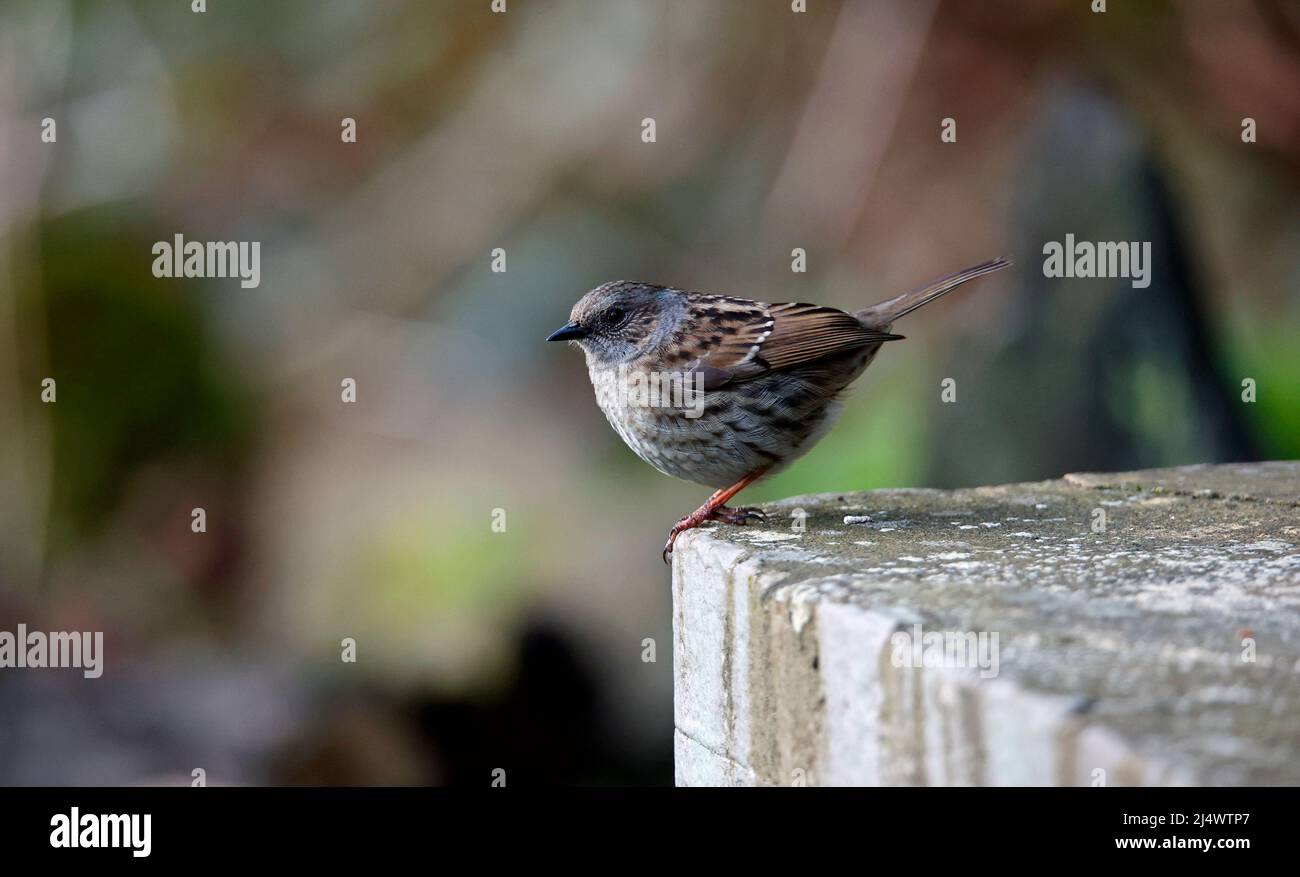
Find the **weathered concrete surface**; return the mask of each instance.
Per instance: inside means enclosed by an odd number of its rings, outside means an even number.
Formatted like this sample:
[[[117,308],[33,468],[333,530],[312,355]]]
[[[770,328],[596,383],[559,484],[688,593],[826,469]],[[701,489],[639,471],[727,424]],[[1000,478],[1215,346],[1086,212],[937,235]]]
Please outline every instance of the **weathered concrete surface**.
[[[768,505],[769,523],[758,527],[715,526],[682,536],[673,560],[676,773],[678,784],[940,785],[959,784],[1300,784],[1300,463],[1286,462],[1067,476],[1057,481],[954,491],[900,490],[796,498]],[[997,675],[987,678],[953,652],[937,666],[896,666],[910,652],[891,636],[926,632],[997,633]],[[805,533],[793,530],[795,509],[807,511]]]

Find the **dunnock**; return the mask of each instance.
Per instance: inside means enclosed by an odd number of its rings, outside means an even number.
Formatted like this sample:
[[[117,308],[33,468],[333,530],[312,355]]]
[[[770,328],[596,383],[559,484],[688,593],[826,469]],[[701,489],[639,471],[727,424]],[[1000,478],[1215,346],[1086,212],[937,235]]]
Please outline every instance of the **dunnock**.
[[[840,409],[837,397],[871,363],[882,343],[903,338],[889,332],[895,321],[968,281],[1009,266],[1008,260],[995,259],[946,276],[924,287],[852,313],[829,307],[798,303],[766,303],[728,296],[695,293],[646,283],[614,281],[591,290],[574,305],[568,322],[546,340],[573,340],[583,348],[598,404],[613,427],[634,452],[660,472],[719,489],[697,510],[679,520],[671,530],[663,554],[667,562],[678,534],[713,519],[740,525],[763,517],[757,509],[725,506],[739,491],[760,478],[776,473],[807,452],[831,426]]]

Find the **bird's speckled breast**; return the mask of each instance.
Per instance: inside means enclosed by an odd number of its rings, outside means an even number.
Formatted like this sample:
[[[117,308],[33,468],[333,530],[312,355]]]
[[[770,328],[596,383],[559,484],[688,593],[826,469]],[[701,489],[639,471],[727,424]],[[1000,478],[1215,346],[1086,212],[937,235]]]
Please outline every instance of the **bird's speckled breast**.
[[[588,362],[589,374],[599,407],[625,443],[642,459],[662,473],[716,488],[726,487],[757,470],[767,468],[769,474],[779,471],[809,450],[831,426],[839,411],[836,395],[867,366],[880,346],[875,345],[808,365],[772,373],[705,393],[698,418],[690,408],[647,405],[632,385],[638,378],[636,372]]]

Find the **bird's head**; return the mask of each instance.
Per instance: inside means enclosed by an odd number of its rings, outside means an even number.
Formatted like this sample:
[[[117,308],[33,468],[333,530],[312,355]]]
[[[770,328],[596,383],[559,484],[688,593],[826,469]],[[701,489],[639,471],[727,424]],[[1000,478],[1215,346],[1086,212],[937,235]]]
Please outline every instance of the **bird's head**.
[[[608,366],[631,361],[661,345],[671,334],[685,309],[685,295],[677,290],[650,284],[627,281],[614,281],[595,288],[582,297],[572,308],[569,322],[548,337],[547,341],[571,340],[579,344],[587,354],[589,361]]]

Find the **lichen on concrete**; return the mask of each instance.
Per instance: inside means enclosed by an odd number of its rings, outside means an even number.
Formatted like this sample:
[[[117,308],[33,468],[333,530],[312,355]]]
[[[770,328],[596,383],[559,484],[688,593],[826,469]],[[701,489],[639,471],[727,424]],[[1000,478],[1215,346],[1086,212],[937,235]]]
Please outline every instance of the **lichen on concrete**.
[[[764,527],[715,526],[680,538],[674,568],[679,783],[972,784],[1300,783],[1300,463],[1268,463],[1067,476],[1061,480],[952,491],[890,490],[793,498],[769,505]],[[896,667],[890,638],[919,624],[922,631],[997,635],[998,674],[987,679],[965,666]]]

